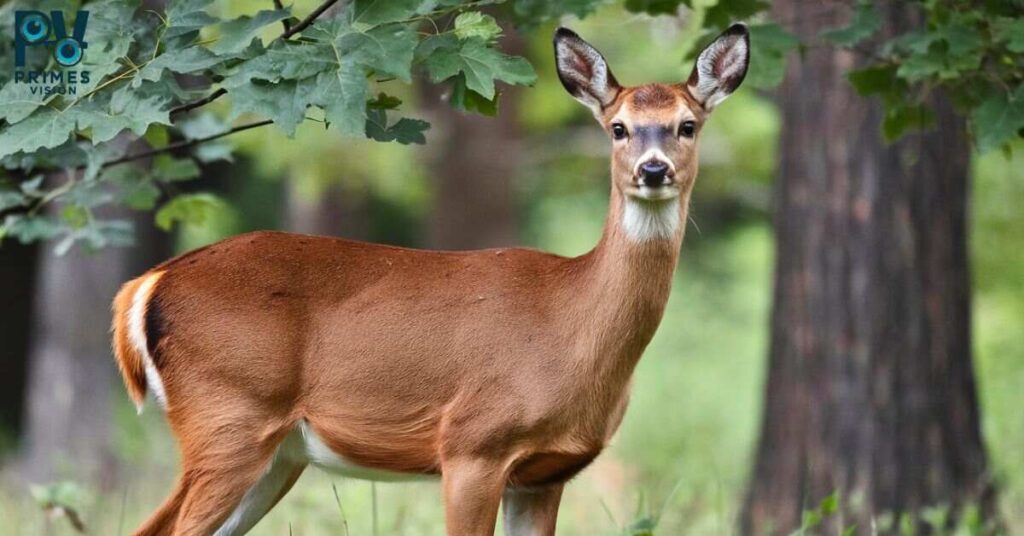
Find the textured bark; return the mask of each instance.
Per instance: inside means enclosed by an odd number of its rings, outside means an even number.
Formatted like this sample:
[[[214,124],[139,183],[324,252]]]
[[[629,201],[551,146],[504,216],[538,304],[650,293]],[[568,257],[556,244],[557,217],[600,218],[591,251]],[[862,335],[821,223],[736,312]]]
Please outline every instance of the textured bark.
[[[54,255],[51,244],[42,244],[34,299],[26,399],[25,428],[21,448],[20,477],[32,482],[44,482],[66,478],[84,479],[105,485],[113,482],[117,461],[112,446],[112,402],[116,386],[115,368],[110,349],[110,304],[119,285],[168,254],[167,236],[153,228],[150,214],[135,215],[137,247],[129,248],[107,248],[92,254],[74,248],[64,256]]]
[[[424,83],[420,85],[420,94],[433,126],[428,144],[429,156],[428,168],[435,184],[435,202],[429,225],[428,243],[433,248],[458,250],[503,246],[517,243],[518,231],[513,183],[521,145],[517,106],[518,89],[506,86],[500,88],[499,112],[495,118],[457,111],[443,100],[439,86]],[[507,31],[501,42],[506,53],[519,55],[524,53],[526,42],[507,25],[503,24]]]
[[[937,97],[929,102],[936,114],[936,127],[887,146],[880,134],[881,104],[855,95],[844,76],[861,60],[849,52],[818,46],[791,60],[779,99],[782,111],[781,163],[776,193],[775,226],[778,239],[771,349],[762,432],[755,470],[741,525],[743,534],[786,534],[799,524],[801,512],[836,490],[842,495],[846,525],[857,524],[859,534],[868,534],[872,514],[915,512],[934,505],[957,507],[969,501],[991,506],[991,490],[981,438],[970,342],[970,296],[966,224],[969,148],[964,126],[947,101]],[[792,31],[811,42],[822,28],[842,24],[842,15],[808,13],[803,2],[787,0],[773,4],[777,19],[792,22]],[[887,32],[904,32],[915,20],[904,3],[882,4]],[[836,533],[834,522],[825,532]]]

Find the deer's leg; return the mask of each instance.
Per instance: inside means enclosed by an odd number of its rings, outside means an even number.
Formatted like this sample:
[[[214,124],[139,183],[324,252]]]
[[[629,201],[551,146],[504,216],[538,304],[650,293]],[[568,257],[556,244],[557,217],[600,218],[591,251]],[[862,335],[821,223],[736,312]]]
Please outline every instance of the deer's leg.
[[[509,488],[505,490],[503,502],[505,536],[554,536],[558,509],[563,489],[563,484],[552,486],[534,489],[519,489]]]
[[[182,474],[169,495],[162,504],[146,521],[141,527],[134,532],[132,536],[169,536],[173,534],[174,525],[188,488],[188,481],[185,474]]]
[[[288,491],[299,477],[306,466],[304,462],[292,460],[284,456],[279,452],[265,474],[247,490],[241,500],[230,515],[216,531],[213,536],[240,536],[246,534]]]
[[[491,460],[468,459],[444,463],[442,467],[442,481],[445,509],[446,527],[448,536],[493,536],[502,492],[505,486],[507,476],[501,464]]]

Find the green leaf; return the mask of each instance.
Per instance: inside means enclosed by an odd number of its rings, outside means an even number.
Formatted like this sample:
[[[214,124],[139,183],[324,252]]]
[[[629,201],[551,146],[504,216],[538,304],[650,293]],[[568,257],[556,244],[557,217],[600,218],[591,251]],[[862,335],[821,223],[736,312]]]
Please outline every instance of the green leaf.
[[[497,115],[498,107],[498,97],[497,93],[492,99],[487,99],[474,91],[470,90],[466,87],[466,80],[464,74],[461,73],[455,78],[450,99],[450,104],[457,109],[469,112],[477,113],[487,116],[493,116]]]
[[[166,12],[167,28],[164,34],[165,39],[173,38],[196,32],[202,28],[218,23],[219,19],[208,14],[205,9],[213,0],[180,0],[169,2]]]
[[[495,18],[489,15],[476,11],[463,12],[455,19],[454,32],[459,39],[479,38],[488,41],[495,39],[501,35],[502,31]]]
[[[427,57],[426,64],[432,80],[439,82],[461,73],[465,75],[466,87],[491,101],[495,95],[495,81],[499,80],[512,84],[531,84],[537,79],[531,65],[524,58],[507,56],[489,46],[477,37],[462,42],[450,43],[439,42],[434,44]]]
[[[146,180],[135,183],[129,190],[125,192],[122,198],[122,202],[128,207],[134,210],[151,210],[155,205],[161,194],[160,190],[151,181]]]
[[[718,29],[724,29],[736,21],[746,20],[769,8],[770,4],[760,0],[723,0],[715,3],[708,8],[705,14],[705,27],[710,27]]]
[[[78,229],[87,225],[90,219],[89,211],[83,206],[72,204],[68,204],[63,207],[61,211],[61,217],[64,222],[73,229]]]
[[[155,216],[155,222],[158,227],[166,231],[171,230],[175,223],[179,222],[185,225],[194,225],[201,226],[217,212],[227,209],[226,203],[219,198],[209,193],[195,193],[193,194],[182,194],[165,203],[157,212]]]
[[[562,0],[558,1],[544,0],[514,0],[513,10],[518,22],[528,27],[535,26],[548,21],[558,19],[565,15],[573,15],[579,18],[583,18],[592,13],[600,6],[605,3],[605,0]]]
[[[866,0],[859,2],[848,25],[844,27],[824,31],[819,35],[824,39],[842,47],[851,47],[870,37],[882,27],[882,20],[871,0]]]
[[[900,102],[887,106],[882,126],[883,135],[886,141],[890,142],[894,141],[910,130],[926,128],[934,124],[935,118],[931,109],[923,105]]]
[[[425,13],[431,10],[435,2],[428,0],[356,0],[351,14],[353,23],[372,25],[397,21],[408,19],[416,15]]]
[[[166,70],[174,73],[185,74],[197,73],[211,68],[225,61],[225,57],[220,57],[204,47],[198,46],[168,50],[144,66],[138,75],[132,81],[132,85],[137,88],[143,81],[158,81]]]
[[[245,112],[252,112],[274,120],[276,126],[290,137],[294,136],[297,125],[303,121],[310,101],[310,92],[315,84],[315,80],[310,78],[303,81],[285,80],[272,83],[256,81],[234,88],[230,93],[233,105],[230,118],[234,119]]]
[[[1020,84],[1010,97],[1000,91],[981,102],[971,115],[971,122],[978,150],[983,153],[1006,144],[1014,138],[1021,135],[1024,124],[1024,84]]]
[[[108,106],[103,106],[100,99],[77,105],[70,111],[78,110],[78,125],[79,129],[91,129],[91,138],[94,143],[108,141],[124,130],[129,130],[138,136],[143,136],[153,123],[170,125],[169,113],[171,98],[163,92],[163,85],[155,82],[145,82],[140,88],[134,89],[129,85],[125,85],[113,92],[110,96]]]
[[[65,112],[48,107],[44,107],[37,110],[21,121],[5,128],[0,133],[0,158],[20,152],[28,152],[43,148],[51,148],[60,145],[69,139],[76,126],[80,114],[78,110],[74,108]]]
[[[15,83],[12,79],[0,89],[0,121],[6,120],[10,124],[16,123],[26,118],[34,111],[54,98],[37,95],[33,95],[31,90],[33,84]]]
[[[627,10],[638,13],[646,13],[652,15],[675,15],[678,11],[681,4],[687,7],[692,7],[692,2],[688,0],[626,0],[625,5]]]
[[[890,95],[896,92],[900,92],[905,89],[905,84],[896,76],[897,68],[894,64],[875,65],[849,72],[846,77],[860,96],[867,96],[879,94]]]
[[[782,82],[785,70],[785,59],[787,54],[798,47],[800,43],[796,37],[784,30],[777,24],[770,23],[754,25],[749,28],[751,44],[751,56],[745,83],[764,89],[776,87]]]
[[[387,114],[384,109],[376,108],[370,108],[367,113],[366,136],[377,141],[385,142],[396,141],[402,144],[422,144],[426,143],[424,132],[430,128],[429,122],[407,118],[402,118],[392,125],[388,126]]]
[[[11,214],[6,217],[0,229],[0,237],[11,236],[19,240],[21,244],[26,244],[55,237],[62,231],[63,227],[58,223],[44,215]]]
[[[266,10],[258,12],[255,16],[243,16],[220,25],[220,38],[209,48],[218,55],[241,53],[267,25],[275,23],[290,16],[290,9],[280,9],[278,10]]]
[[[368,91],[368,86],[363,69],[352,62],[343,60],[336,71],[322,73],[316,77],[315,86],[310,96],[311,102],[321,107],[324,111],[326,120],[343,134],[352,136],[364,135],[366,116],[365,110]]]
[[[998,42],[1005,42],[1008,50],[1015,53],[1024,53],[1024,18],[998,17],[992,24],[993,33],[995,38]]]
[[[199,176],[200,170],[194,161],[188,158],[175,158],[167,154],[161,154],[154,158],[152,173],[155,179],[164,182],[174,182],[191,180]]]
[[[385,110],[396,109],[403,103],[399,98],[380,92],[376,97],[368,101],[367,104],[368,108],[372,108]]]

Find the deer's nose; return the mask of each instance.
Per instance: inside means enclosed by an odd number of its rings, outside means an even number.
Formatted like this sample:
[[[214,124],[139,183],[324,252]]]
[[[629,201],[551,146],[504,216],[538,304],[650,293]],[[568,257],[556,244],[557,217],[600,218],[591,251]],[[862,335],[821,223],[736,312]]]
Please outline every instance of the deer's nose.
[[[639,171],[640,179],[643,184],[650,187],[659,186],[664,184],[669,171],[669,167],[667,163],[656,160],[652,160],[641,164]]]

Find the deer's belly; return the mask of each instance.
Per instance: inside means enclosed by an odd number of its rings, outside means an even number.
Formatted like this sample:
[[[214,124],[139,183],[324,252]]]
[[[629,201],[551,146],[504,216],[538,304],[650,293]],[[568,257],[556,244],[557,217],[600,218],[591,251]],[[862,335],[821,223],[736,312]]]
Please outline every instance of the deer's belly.
[[[284,454],[294,460],[303,463],[307,463],[332,473],[351,478],[366,480],[391,482],[402,481],[431,480],[439,478],[437,474],[391,471],[360,465],[331,449],[306,422],[302,421],[296,429],[290,434],[281,447]]]

